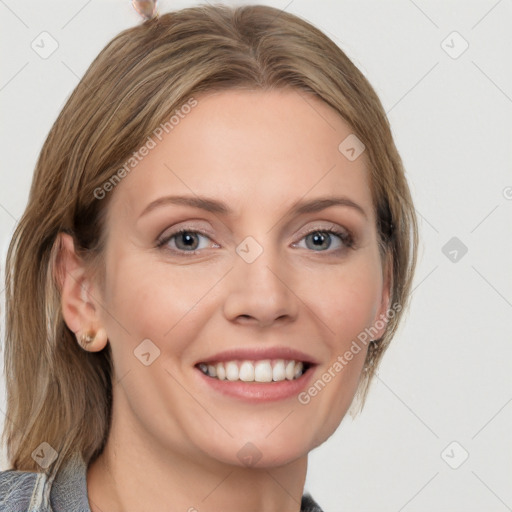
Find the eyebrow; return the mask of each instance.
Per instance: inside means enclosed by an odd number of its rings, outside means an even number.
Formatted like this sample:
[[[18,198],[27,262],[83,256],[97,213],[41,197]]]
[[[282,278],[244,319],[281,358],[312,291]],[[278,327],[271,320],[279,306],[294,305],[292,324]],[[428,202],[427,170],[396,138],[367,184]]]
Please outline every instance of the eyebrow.
[[[182,196],[165,196],[157,199],[148,204],[139,216],[139,218],[145,215],[159,207],[171,204],[188,206],[204,210],[213,213],[224,215],[233,215],[233,210],[223,202],[210,198],[198,196]],[[367,218],[365,210],[359,205],[347,197],[339,196],[327,196],[313,199],[308,201],[300,199],[291,205],[290,212],[296,214],[302,214],[318,212],[333,206],[340,206],[349,207],[354,209]]]

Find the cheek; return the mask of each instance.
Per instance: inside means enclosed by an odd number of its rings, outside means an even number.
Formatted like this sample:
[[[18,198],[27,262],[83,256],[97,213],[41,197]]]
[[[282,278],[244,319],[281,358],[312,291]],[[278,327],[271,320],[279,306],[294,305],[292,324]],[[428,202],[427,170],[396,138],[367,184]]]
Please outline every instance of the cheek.
[[[311,405],[319,416],[325,418],[322,428],[315,433],[315,444],[320,444],[336,429],[349,407],[358,386],[368,347],[367,342],[371,339],[365,331],[373,325],[379,310],[382,296],[382,273],[378,259],[362,258],[344,267],[340,266],[339,271],[316,276],[315,285],[301,291],[300,297],[309,297],[307,305],[321,321],[316,323],[323,325],[324,340],[330,354],[318,370],[316,378],[306,392],[301,403]]]
[[[318,273],[313,280],[309,278],[309,282],[315,285],[304,286],[299,296],[308,298],[308,305],[318,316],[328,328],[329,338],[337,350],[341,350],[367,328],[373,325],[381,305],[383,285],[381,269],[378,261],[374,261],[367,258],[361,258],[350,265],[341,266],[337,272],[327,271],[322,274]]]
[[[145,339],[150,339],[163,354],[172,350],[173,355],[179,357],[199,327],[198,314],[204,315],[204,309],[208,302],[206,296],[223,273],[206,268],[200,269],[194,265],[184,266],[177,270],[172,270],[170,266],[159,262],[148,266],[148,259],[134,255],[126,254],[107,269],[108,280],[107,287],[106,314],[105,319],[114,352],[121,352],[121,343],[116,343],[116,339],[122,341],[122,352],[129,355]],[[132,350],[125,350],[128,343]]]

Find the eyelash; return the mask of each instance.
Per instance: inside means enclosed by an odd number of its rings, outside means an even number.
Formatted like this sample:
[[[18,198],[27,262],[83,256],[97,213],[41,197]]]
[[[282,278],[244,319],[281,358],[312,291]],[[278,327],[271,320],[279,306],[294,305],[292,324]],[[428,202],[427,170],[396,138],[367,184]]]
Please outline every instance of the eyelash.
[[[347,249],[353,249],[355,245],[355,241],[353,235],[347,231],[342,231],[335,228],[315,228],[304,234],[299,241],[314,233],[328,233],[339,237],[344,246],[335,250],[317,251],[310,251],[320,253],[324,252],[336,254]],[[164,247],[171,239],[184,233],[197,234],[210,238],[210,236],[205,232],[185,227],[174,232],[162,239],[158,239],[156,247],[163,250],[168,250],[175,254],[186,257],[193,256],[199,254],[202,250],[185,251],[173,249],[168,247]]]

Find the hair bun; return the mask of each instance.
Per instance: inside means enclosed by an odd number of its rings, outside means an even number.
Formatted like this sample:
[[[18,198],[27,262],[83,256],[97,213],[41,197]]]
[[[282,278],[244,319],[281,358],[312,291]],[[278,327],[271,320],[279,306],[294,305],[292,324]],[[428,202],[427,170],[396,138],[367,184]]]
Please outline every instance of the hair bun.
[[[149,20],[153,18],[157,15],[157,0],[132,0],[132,4],[134,8],[145,20]]]

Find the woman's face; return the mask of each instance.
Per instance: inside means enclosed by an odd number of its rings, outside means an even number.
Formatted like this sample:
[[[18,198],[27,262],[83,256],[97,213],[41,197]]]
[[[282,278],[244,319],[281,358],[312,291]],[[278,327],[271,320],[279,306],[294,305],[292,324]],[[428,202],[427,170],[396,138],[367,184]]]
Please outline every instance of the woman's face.
[[[338,146],[353,132],[334,110],[315,97],[291,90],[268,92],[231,90],[196,98],[199,103],[160,141],[153,135],[155,145],[115,188],[108,212],[101,318],[111,345],[115,367],[114,410],[116,424],[134,438],[143,439],[158,453],[174,452],[196,460],[213,459],[237,465],[277,466],[299,458],[328,438],[338,426],[353,398],[367,353],[364,344],[349,362],[343,357],[359,334],[373,325],[388,308],[388,290],[378,249],[376,225],[364,152],[358,159],[348,159]],[[289,360],[314,362],[299,379],[288,380],[301,370]],[[216,377],[203,374],[208,364],[218,373]],[[255,373],[257,380],[277,379],[270,382],[251,382]],[[319,202],[336,198],[338,204]],[[316,391],[308,392],[318,379]],[[228,376],[222,381],[222,366]]]

